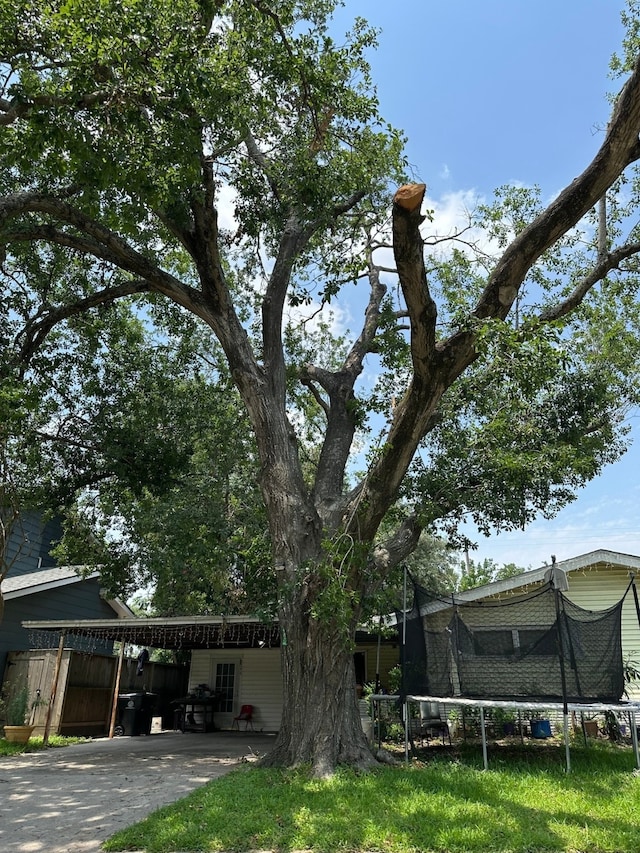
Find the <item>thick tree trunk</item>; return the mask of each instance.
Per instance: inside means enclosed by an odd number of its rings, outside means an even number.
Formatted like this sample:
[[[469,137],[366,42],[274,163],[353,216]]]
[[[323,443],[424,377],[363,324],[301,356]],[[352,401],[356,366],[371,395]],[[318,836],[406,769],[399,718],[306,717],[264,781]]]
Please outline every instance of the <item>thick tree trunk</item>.
[[[283,680],[283,711],[281,725],[274,747],[263,763],[269,766],[286,766],[311,765],[313,776],[320,777],[331,775],[340,763],[363,769],[370,769],[376,763],[362,727],[357,701],[352,647],[348,637],[316,619],[306,617],[302,613],[289,612],[281,624]]]

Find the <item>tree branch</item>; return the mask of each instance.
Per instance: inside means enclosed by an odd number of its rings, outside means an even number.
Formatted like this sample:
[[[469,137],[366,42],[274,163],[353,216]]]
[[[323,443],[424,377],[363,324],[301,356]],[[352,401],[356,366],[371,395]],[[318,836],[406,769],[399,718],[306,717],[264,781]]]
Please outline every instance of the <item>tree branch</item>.
[[[595,284],[604,279],[609,272],[619,268],[621,262],[640,253],[640,242],[625,245],[611,252],[599,257],[598,262],[590,273],[582,279],[565,299],[540,313],[539,318],[542,322],[548,322],[559,319],[571,313],[583,300]]]
[[[420,210],[426,188],[425,184],[409,184],[400,188],[394,196],[393,215],[393,235],[394,255],[399,279],[411,323],[411,350],[414,374],[414,384],[417,388],[424,383],[428,383],[433,366],[433,355],[435,351],[437,309],[429,291],[425,270],[423,241],[419,229],[423,219]]]
[[[334,205],[332,209],[332,215],[334,219],[337,219],[338,217],[347,213],[355,207],[367,194],[363,191],[358,191],[348,198],[344,200],[344,202]]]
[[[529,225],[516,237],[503,254],[492,274],[474,312],[476,318],[498,317],[505,319],[528,272],[538,258],[583,217],[601,198],[629,164],[640,158],[640,56],[631,75],[618,97],[604,142],[589,166]]]
[[[423,529],[414,514],[402,522],[393,535],[380,544],[376,545],[373,550],[372,559],[377,574],[383,579],[388,575],[389,570],[403,561],[414,551]]]
[[[434,336],[435,310],[431,307],[422,258],[423,243],[419,230],[419,192],[415,186],[408,191],[408,205],[394,204],[394,250],[403,289],[411,317],[411,334],[414,376],[404,397],[396,408],[385,446],[372,466],[367,478],[350,498],[350,526],[359,537],[370,538],[397,495],[397,491],[444,392],[477,357],[473,323],[436,345]],[[506,317],[528,272],[539,257],[571,228],[593,207],[629,164],[640,158],[640,56],[632,73],[619,95],[605,140],[591,163],[508,247],[498,262],[472,315],[471,320]]]
[[[315,382],[325,387],[322,376],[323,372],[311,365],[307,365],[300,373],[300,382],[307,387],[321,409],[328,418],[330,411],[330,406],[324,399],[315,386]]]
[[[117,287],[106,288],[93,294],[86,298],[57,308],[48,310],[45,314],[32,319],[25,327],[23,334],[23,339],[18,358],[20,364],[24,370],[32,357],[53,327],[65,320],[84,313],[92,308],[109,303],[126,296],[144,292],[148,292],[152,289],[146,281],[138,281],[123,284]]]
[[[16,240],[46,240],[107,261],[115,266],[147,281],[149,289],[162,293],[204,319],[208,319],[209,313],[202,297],[195,289],[186,285],[156,265],[148,258],[136,250],[117,234],[86,215],[77,208],[59,199],[36,193],[22,193],[0,199],[0,243],[6,243],[9,238]],[[7,222],[29,213],[41,213],[49,215],[78,230],[79,234],[58,229],[51,225],[41,224],[9,231],[4,227]]]
[[[34,108],[45,107],[43,108],[70,106],[79,109],[87,109],[99,103],[104,103],[113,98],[113,92],[98,91],[82,95],[56,98],[52,96],[38,96],[28,101],[0,99],[0,126],[8,126],[20,118],[29,114]]]
[[[329,512],[335,512],[343,487],[345,470],[357,425],[357,409],[354,389],[357,378],[362,372],[366,355],[372,351],[373,343],[379,328],[380,307],[388,288],[380,281],[379,269],[374,265],[370,250],[368,256],[368,272],[370,284],[370,294],[361,333],[354,342],[343,363],[341,370],[333,372],[314,370],[313,374],[329,394],[330,405],[327,411],[327,427],[319,459],[313,493],[315,502],[326,521]],[[340,519],[333,519],[332,525],[336,526]]]
[[[251,0],[254,7],[264,16],[272,20],[275,28],[290,59],[295,62],[297,58],[279,16],[265,3],[260,0]],[[322,137],[323,133],[317,117],[316,111],[312,104],[311,87],[304,72],[303,67],[301,63],[296,63],[299,69],[302,92],[303,102],[309,110],[315,131],[315,138],[318,139]]]
[[[280,190],[272,169],[272,165],[265,154],[259,148],[252,134],[248,131],[244,141],[250,159],[259,166],[266,178],[270,188],[276,200],[280,201],[281,197]]]

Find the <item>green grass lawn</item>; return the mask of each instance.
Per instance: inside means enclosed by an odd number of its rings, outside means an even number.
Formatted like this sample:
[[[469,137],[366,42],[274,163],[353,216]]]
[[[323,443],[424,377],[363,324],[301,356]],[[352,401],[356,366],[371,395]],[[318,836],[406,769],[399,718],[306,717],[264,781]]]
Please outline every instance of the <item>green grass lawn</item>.
[[[570,851],[574,853],[637,853],[640,849],[640,777],[635,771],[633,751],[605,743],[572,749],[572,774],[565,774],[563,745],[492,750],[490,770],[483,772],[477,746],[453,754],[433,749],[429,762],[413,762],[410,766],[382,767],[374,773],[359,775],[344,770],[327,781],[311,780],[305,771],[278,771],[245,766],[205,786],[174,805],[163,808],[140,823],[117,834],[104,845],[106,851],[141,850],[156,853],[172,851],[341,851],[388,851],[392,853],[460,852],[469,853],[539,853],[543,851]]]
[[[34,752],[49,748],[61,747],[76,743],[83,742],[87,738],[79,737],[64,737],[56,735],[51,735],[47,744],[45,747],[42,736],[30,738],[27,744],[21,744],[10,742],[0,737],[0,756],[8,756],[28,752]]]

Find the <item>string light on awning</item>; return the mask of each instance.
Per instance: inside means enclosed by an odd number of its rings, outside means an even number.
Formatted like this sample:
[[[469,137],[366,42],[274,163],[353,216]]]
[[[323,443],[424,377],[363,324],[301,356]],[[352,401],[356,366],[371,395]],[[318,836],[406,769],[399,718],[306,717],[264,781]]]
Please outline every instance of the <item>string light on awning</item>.
[[[115,642],[122,642],[129,645],[170,650],[183,650],[234,646],[238,648],[271,648],[280,646],[280,631],[278,625],[255,622],[221,621],[210,623],[185,623],[178,625],[158,623],[144,623],[141,619],[139,624],[133,624],[101,626],[80,623],[48,629],[32,627],[29,632],[31,648],[54,648],[58,646],[60,631],[65,631],[65,646],[87,652],[104,651]]]

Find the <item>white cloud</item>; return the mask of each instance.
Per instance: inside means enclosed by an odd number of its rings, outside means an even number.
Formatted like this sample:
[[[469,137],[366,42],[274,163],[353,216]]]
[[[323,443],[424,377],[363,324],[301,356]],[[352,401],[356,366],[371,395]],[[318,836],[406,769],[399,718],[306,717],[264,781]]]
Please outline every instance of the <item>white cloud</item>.
[[[218,190],[216,200],[216,205],[218,213],[218,224],[220,228],[231,231],[235,231],[238,227],[238,223],[235,217],[235,211],[237,194],[234,188],[226,183],[222,183]]]
[[[473,215],[479,204],[485,203],[485,198],[472,189],[442,194],[438,199],[427,197],[424,206],[425,210],[430,212],[431,221],[426,220],[421,229],[426,243],[427,251],[436,256],[445,257],[455,248],[470,255],[477,253],[494,256],[500,252],[497,244],[489,239],[485,231],[472,225]]]
[[[577,500],[560,512],[556,518],[550,520],[540,519],[534,522],[523,531],[506,532],[487,538],[475,536],[479,547],[472,555],[473,559],[480,560],[489,557],[500,563],[514,563],[525,568],[536,568],[549,562],[553,553],[560,562],[595,550],[603,549],[640,555],[640,527],[637,514],[637,495],[630,494],[618,498],[611,486],[611,469],[606,469],[603,474],[582,491]]]
[[[319,302],[314,301],[310,303],[299,306],[289,306],[285,311],[285,323],[298,327],[303,324],[307,332],[311,334],[321,331],[321,326],[327,327],[331,335],[339,336],[345,334],[349,328],[352,318],[349,305],[345,303],[338,303],[322,306]]]

